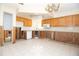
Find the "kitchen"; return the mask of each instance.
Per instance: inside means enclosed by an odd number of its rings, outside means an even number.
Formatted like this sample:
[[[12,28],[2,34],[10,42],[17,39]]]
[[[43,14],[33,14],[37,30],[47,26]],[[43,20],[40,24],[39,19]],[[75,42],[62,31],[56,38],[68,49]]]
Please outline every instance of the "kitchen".
[[[46,53],[46,55],[55,55],[55,53],[53,49],[55,48],[56,49],[59,49],[57,48],[58,46],[60,46],[60,49],[56,51],[59,51],[60,50],[60,52],[59,52],[60,54],[56,53],[56,55],[68,55],[69,54],[69,55],[77,55],[78,52],[77,52],[77,50],[75,50],[77,48],[77,49],[79,49],[78,46],[79,45],[79,3],[59,3],[55,5],[54,3],[51,3],[51,4],[25,4],[25,3],[10,4],[9,3],[7,4],[7,3],[0,4],[0,6],[1,8],[0,8],[0,18],[1,20],[0,20],[0,46],[2,46],[3,47],[3,49],[7,49],[7,51],[4,50],[3,52],[6,52],[6,53],[4,53],[4,55],[12,55],[11,53],[13,53],[13,55],[23,55],[19,51],[21,51],[23,54],[27,54],[28,55],[28,54],[31,54],[34,53],[34,55],[40,55],[43,53],[45,55],[43,52],[40,51],[40,50],[43,50],[44,48],[49,50],[46,50],[44,52],[48,51],[48,54]],[[69,54],[69,52],[67,52],[68,54],[65,54],[66,52],[65,52],[66,50],[64,50],[64,52],[62,51],[62,49],[65,49],[66,46],[63,45],[67,45],[68,46],[67,49],[68,49],[68,51],[70,51],[70,47],[73,48],[70,54]],[[7,54],[8,53],[8,48],[4,48],[9,46],[9,48],[13,49],[11,51],[10,54]],[[51,51],[48,49],[48,46],[49,48],[52,49]],[[23,49],[23,48],[27,50],[23,50],[21,51],[21,49]],[[31,51],[31,49],[35,49],[35,50]],[[17,48],[19,48],[19,50],[17,51]],[[11,47],[15,47],[15,48],[11,48]],[[53,44],[54,48],[52,47]],[[38,53],[38,50],[39,50],[39,53]],[[28,53],[25,52],[27,51]],[[30,50],[31,52],[29,53]],[[40,8],[38,8],[39,6]],[[56,45],[54,45],[55,43]],[[28,51],[27,49],[29,49]],[[16,50],[16,52],[14,50]],[[50,52],[52,52],[51,54]],[[73,51],[74,51],[74,54]],[[45,45],[45,44],[47,44]],[[23,47],[21,48],[21,47]],[[54,52],[54,54],[53,53]],[[57,46],[57,47],[56,46]],[[63,46],[63,47],[62,46]],[[73,48],[74,47],[74,48]],[[75,48],[76,47],[76,48]],[[14,51],[14,52],[13,52]],[[36,52],[37,51],[37,52]],[[76,52],[75,52],[76,51]],[[61,52],[62,52],[62,53]],[[63,54],[62,54],[63,53]]]

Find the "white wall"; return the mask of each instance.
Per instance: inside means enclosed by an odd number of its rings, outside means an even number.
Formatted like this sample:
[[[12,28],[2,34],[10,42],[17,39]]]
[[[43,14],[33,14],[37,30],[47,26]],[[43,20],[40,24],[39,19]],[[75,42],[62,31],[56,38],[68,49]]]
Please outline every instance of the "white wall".
[[[13,24],[11,25],[16,26],[16,13],[17,7],[15,5],[17,4],[10,4],[4,3],[6,4],[1,3],[0,6],[0,26],[3,26],[3,13],[5,12],[9,13],[13,15],[13,21],[12,19],[13,23]]]
[[[60,6],[59,11],[55,12],[54,17],[57,18],[55,17],[60,17],[70,15],[79,14],[79,3],[64,3],[60,4]]]
[[[41,26],[42,16],[35,16],[33,17],[32,18],[32,27],[35,28],[41,28]]]

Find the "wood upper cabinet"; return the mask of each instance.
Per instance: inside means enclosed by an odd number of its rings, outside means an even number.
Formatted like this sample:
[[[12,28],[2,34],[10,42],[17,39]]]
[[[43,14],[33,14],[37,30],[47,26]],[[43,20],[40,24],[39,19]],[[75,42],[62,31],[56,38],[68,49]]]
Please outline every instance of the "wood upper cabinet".
[[[73,20],[72,16],[65,16],[65,26],[69,26],[67,27],[72,26],[73,26]]]
[[[65,16],[63,17],[55,18],[52,20],[51,21],[51,26],[56,27],[62,27],[73,26],[73,20],[72,16]]]
[[[42,21],[42,27],[43,25],[44,24],[51,24],[50,21],[51,23],[51,19],[45,19],[43,20]]]
[[[44,19],[42,22],[42,24],[49,24],[53,27],[67,27],[71,26],[69,27],[74,26],[79,26],[79,14],[75,15],[73,15],[60,17],[56,18]]]
[[[59,17],[61,18],[55,18],[51,19],[51,26],[54,27],[61,27],[65,26],[65,18],[63,17]]]
[[[28,20],[28,23],[27,23],[30,28],[32,25],[32,20]]]
[[[32,25],[32,20],[27,18],[17,16],[16,19],[16,21],[23,22],[23,25],[29,27],[33,26]]]
[[[75,26],[79,26],[79,14],[75,15],[73,15],[73,25]]]
[[[53,27],[54,27],[54,20],[56,19],[52,18],[50,20],[50,26]]]
[[[16,17],[16,21],[23,22],[23,18],[18,16]]]
[[[60,18],[55,18],[54,21],[54,27],[59,27],[60,25],[60,23],[58,22],[60,22],[59,19]]]
[[[32,20],[24,20],[24,26],[31,27],[32,25]]]

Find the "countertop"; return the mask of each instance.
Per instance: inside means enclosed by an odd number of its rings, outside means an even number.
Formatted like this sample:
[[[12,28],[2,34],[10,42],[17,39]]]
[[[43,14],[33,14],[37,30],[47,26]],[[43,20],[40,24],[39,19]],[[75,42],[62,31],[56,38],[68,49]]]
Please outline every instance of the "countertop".
[[[25,31],[52,31],[65,32],[79,32],[79,27],[52,27],[47,29],[43,28],[38,28],[26,27],[22,27],[22,29],[20,30]]]

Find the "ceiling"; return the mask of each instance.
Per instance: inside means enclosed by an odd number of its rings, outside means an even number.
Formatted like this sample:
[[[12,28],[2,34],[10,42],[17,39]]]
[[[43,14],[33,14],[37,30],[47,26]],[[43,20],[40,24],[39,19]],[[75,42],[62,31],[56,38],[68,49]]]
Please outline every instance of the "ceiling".
[[[19,7],[17,15],[19,16],[28,17],[26,16],[30,17],[35,16],[40,16],[40,15],[44,17],[48,17],[46,18],[51,17],[50,15],[45,9],[48,3],[33,3],[29,2],[31,3],[24,3],[24,5],[18,5],[18,9]],[[74,11],[72,12],[77,11],[79,11],[79,3],[60,3],[60,5],[59,10],[55,13],[54,14],[52,17],[55,15],[55,16],[59,14],[60,12],[61,14],[64,13]]]

